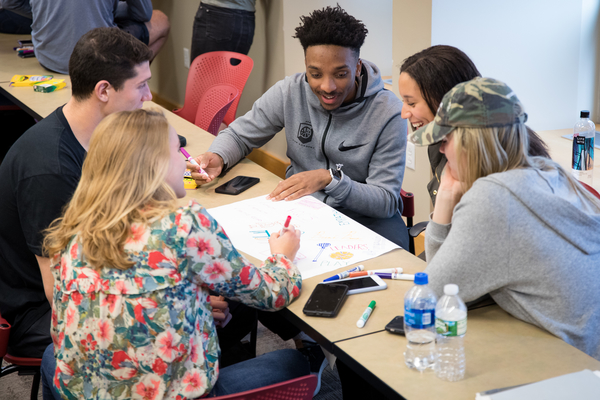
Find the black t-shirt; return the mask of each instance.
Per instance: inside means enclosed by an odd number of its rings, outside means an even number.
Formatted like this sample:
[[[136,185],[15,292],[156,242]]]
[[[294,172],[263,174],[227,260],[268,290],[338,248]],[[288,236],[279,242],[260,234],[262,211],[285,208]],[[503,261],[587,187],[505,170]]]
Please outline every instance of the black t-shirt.
[[[42,256],[43,230],[47,228],[52,221],[61,215],[63,208],[71,198],[80,178],[82,166],[86,152],[74,135],[60,107],[47,117],[32,127],[19,138],[11,148],[0,166],[0,312],[13,326],[11,330],[11,338],[17,338],[24,332],[51,307],[46,298],[41,275],[35,255]]]

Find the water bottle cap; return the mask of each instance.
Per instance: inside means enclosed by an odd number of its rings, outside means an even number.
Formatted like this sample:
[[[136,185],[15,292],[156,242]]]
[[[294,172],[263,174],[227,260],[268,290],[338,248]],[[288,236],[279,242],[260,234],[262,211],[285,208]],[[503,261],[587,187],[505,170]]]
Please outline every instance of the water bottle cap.
[[[444,294],[447,295],[454,296],[452,295],[457,295],[459,291],[458,285],[454,284],[446,284],[444,287]]]
[[[582,110],[580,113],[580,118],[589,118],[590,112],[587,110]]]
[[[427,273],[419,272],[417,274],[416,272],[414,279],[414,283],[417,285],[424,285],[428,284],[428,277]]]

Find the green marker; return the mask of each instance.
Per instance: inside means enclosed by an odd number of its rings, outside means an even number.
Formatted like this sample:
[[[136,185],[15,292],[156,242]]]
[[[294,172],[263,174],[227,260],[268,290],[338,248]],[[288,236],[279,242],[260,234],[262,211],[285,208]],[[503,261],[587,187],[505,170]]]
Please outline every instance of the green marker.
[[[376,305],[376,302],[373,300],[366,309],[359,320],[358,320],[356,324],[358,328],[363,328],[365,325]]]

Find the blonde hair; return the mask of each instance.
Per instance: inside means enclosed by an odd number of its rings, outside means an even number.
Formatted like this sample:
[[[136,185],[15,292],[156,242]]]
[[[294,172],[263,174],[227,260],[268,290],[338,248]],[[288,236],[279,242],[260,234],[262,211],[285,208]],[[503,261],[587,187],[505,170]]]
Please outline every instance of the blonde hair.
[[[83,166],[81,179],[63,215],[51,224],[44,241],[44,251],[51,256],[64,250],[75,235],[83,247],[83,253],[90,264],[97,270],[105,266],[123,270],[131,267],[135,263],[128,259],[124,251],[125,242],[132,235],[131,228],[133,223],[147,224],[151,220],[165,214],[176,207],[176,194],[165,181],[170,159],[168,122],[161,112],[140,109],[135,111],[118,112],[107,116],[94,130],[87,155]]]
[[[544,171],[557,170],[560,175],[566,179],[571,190],[581,198],[592,204],[600,212],[600,201],[584,187],[567,171],[557,163],[547,157],[530,156],[526,150],[529,146],[529,136],[525,124],[514,124],[509,126],[472,128],[458,127],[453,131],[456,159],[459,160],[457,173],[465,191],[469,190],[477,179],[494,173],[503,172],[519,168],[532,168]]]

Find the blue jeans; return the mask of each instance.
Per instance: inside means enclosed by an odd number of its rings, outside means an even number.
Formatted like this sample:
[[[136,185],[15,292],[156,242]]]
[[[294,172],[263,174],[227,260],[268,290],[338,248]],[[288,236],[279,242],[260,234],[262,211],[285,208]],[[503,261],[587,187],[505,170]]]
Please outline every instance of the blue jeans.
[[[237,393],[270,385],[310,374],[310,369],[307,361],[299,351],[291,349],[284,349],[264,354],[259,357],[235,364],[220,370],[218,381],[208,397],[214,397]],[[42,358],[41,373],[44,400],[62,400],[53,383],[53,379],[56,366],[53,344],[47,347]]]
[[[258,388],[293,379],[310,374],[310,368],[308,362],[299,351],[292,349],[284,349],[267,353],[261,356],[232,365],[221,370],[220,371],[218,380],[210,394],[209,397],[222,396],[241,392]]]
[[[231,9],[204,4],[200,3],[194,22],[193,29],[191,51],[191,60],[204,53],[216,51],[231,51],[247,55],[253,41],[255,26],[255,13],[248,11]]]
[[[56,367],[56,361],[54,355],[54,350],[53,343],[51,343],[44,352],[42,359],[41,370],[42,392],[44,400],[61,400],[61,397],[55,387],[53,381],[54,376]]]

